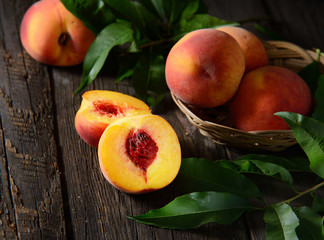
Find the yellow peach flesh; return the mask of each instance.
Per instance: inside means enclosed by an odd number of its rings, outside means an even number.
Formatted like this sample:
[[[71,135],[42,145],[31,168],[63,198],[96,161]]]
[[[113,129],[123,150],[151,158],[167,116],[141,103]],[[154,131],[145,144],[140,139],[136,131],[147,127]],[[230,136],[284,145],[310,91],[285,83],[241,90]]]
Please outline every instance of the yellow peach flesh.
[[[97,147],[100,137],[103,132],[108,125],[115,120],[122,117],[146,114],[151,114],[149,107],[145,103],[138,99],[134,97],[124,94],[118,92],[101,90],[92,90],[94,91],[89,91],[83,94],[83,99],[80,108],[76,114],[75,119],[75,126],[77,131],[81,138],[93,147]],[[96,107],[94,103],[102,104],[102,111],[104,111],[106,107],[109,111],[109,106],[112,106],[112,108],[120,109],[121,112],[116,114],[115,112],[109,113],[110,112],[100,112]]]
[[[179,170],[181,162],[181,151],[178,139],[174,131],[167,121],[156,115],[144,115],[140,116],[128,117],[117,120],[107,127],[99,142],[98,153],[101,170],[108,181],[113,185],[124,192],[133,193],[140,193],[160,189],[171,183],[176,176]],[[147,168],[145,172],[133,163],[129,157],[125,148],[125,143],[129,133],[133,129],[140,129],[148,133],[158,147],[156,156],[152,163]]]

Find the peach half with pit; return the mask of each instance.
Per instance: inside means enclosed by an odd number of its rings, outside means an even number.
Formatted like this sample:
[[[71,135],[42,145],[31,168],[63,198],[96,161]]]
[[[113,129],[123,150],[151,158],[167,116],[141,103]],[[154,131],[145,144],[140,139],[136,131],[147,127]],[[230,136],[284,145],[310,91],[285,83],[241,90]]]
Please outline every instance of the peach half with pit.
[[[82,96],[82,100],[81,105],[75,116],[75,127],[78,134],[85,142],[94,147],[98,146],[99,139],[106,128],[109,124],[119,118],[130,116],[146,114],[150,114],[151,112],[148,105],[142,101],[129,95],[117,92],[105,90],[93,90],[85,92]]]
[[[149,114],[143,115],[120,118],[109,125],[105,130],[100,139],[98,147],[98,155],[100,168],[104,176],[113,186],[122,191],[128,193],[137,194],[149,192],[163,188],[172,182],[178,173],[181,163],[181,150],[178,138],[172,126],[163,118],[157,115]]]

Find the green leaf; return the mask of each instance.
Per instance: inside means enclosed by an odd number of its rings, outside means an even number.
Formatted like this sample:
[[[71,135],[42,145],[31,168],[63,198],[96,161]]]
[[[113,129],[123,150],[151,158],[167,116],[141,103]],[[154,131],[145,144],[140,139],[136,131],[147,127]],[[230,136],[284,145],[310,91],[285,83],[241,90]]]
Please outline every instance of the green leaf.
[[[163,0],[164,4],[167,18],[169,22],[169,25],[175,26],[179,22],[182,17],[189,17],[191,14],[189,14],[190,12],[193,14],[196,13],[207,13],[208,9],[205,4],[204,1],[200,0],[184,0],[180,1],[174,0]],[[199,6],[197,10],[196,11],[196,7],[197,1]]]
[[[116,14],[118,18],[126,20],[132,23],[140,29],[144,29],[145,23],[143,17],[140,15],[136,9],[135,5],[133,4],[128,0],[103,0],[104,2],[114,10],[114,14]]]
[[[117,76],[115,82],[117,83],[124,79],[133,75],[134,69],[139,59],[140,55],[141,54],[134,54],[128,53],[130,54],[127,54],[121,58],[118,64],[119,67]]]
[[[236,22],[223,20],[207,14],[196,14],[188,20],[182,19],[179,24],[176,31],[176,35],[184,34],[198,29],[207,28],[213,28],[225,25],[231,25],[233,26],[240,25]]]
[[[165,61],[166,61],[165,57],[161,54],[155,53],[157,54],[153,54],[151,63],[150,72],[150,77],[151,77],[148,89],[147,96],[147,101],[146,101],[149,106],[154,106],[156,105],[163,99],[168,88],[166,83],[165,76]]]
[[[163,228],[175,229],[179,229],[183,230],[197,228],[203,224],[214,222],[221,224],[229,224],[233,222],[241,216],[243,212],[252,209],[252,206],[244,199],[237,196],[226,193],[208,192],[196,192],[178,197],[162,208],[150,211],[145,214],[137,216],[128,216],[128,218],[138,222]]]
[[[316,196],[314,197],[313,198],[312,209],[316,212],[324,212],[324,198],[321,198]]]
[[[255,23],[254,26],[256,29],[258,31],[263,34],[269,38],[273,40],[284,40],[283,36],[279,33],[269,28],[258,23]]]
[[[296,230],[299,239],[302,240],[324,240],[324,236],[323,217],[322,217],[315,213],[315,211],[308,207],[304,206],[299,208],[295,208],[294,211],[298,217],[299,219],[299,223],[300,223]]]
[[[237,195],[243,197],[254,197],[261,198],[261,194],[257,187],[250,179],[239,173],[230,169],[225,168],[220,166],[215,162],[209,161],[205,159],[197,158],[184,158],[182,162],[180,170],[175,180],[175,185],[180,191],[184,192],[209,191],[226,192]]]
[[[300,77],[302,77],[309,87],[311,91],[311,92],[313,96],[317,87],[317,82],[319,78],[320,74],[320,63],[317,61],[313,61],[313,62],[309,64],[298,73]]]
[[[61,0],[61,1],[67,9],[84,23],[84,25],[97,34],[106,26],[111,23],[115,21],[115,18],[110,9],[102,0],[86,0],[88,1],[80,0]]]
[[[190,18],[197,12],[199,8],[199,5],[200,1],[198,0],[194,0],[196,1],[190,1],[186,7],[184,9],[181,15],[181,19],[186,20]]]
[[[79,92],[87,86],[94,80],[104,64],[107,58],[109,53],[114,46],[125,44],[127,42],[131,42],[133,39],[133,31],[130,24],[126,22],[119,22],[117,23],[113,23],[104,28],[99,34],[93,43],[90,47],[85,58],[83,65],[83,71],[82,76],[81,83],[79,87],[75,93]]]
[[[312,115],[312,118],[314,118],[319,121],[324,122],[324,75],[321,75],[318,80],[317,87],[316,91],[315,89],[315,94],[316,106],[315,110]]]
[[[161,35],[161,30],[156,17],[150,12],[142,5],[137,2],[132,2],[133,6],[134,4],[134,8],[137,12],[137,15],[142,17],[143,18],[144,26],[141,27],[143,28],[138,28],[141,30],[141,34],[146,37],[149,38],[154,39],[158,39],[158,40],[162,38]]]
[[[267,207],[266,212],[265,210],[264,220],[266,224],[266,240],[291,240],[298,239],[295,229],[299,225],[299,221],[296,215],[290,206],[286,204],[278,204]]]
[[[132,2],[128,0],[102,0],[109,6],[110,6],[113,12],[118,19],[122,19],[127,21],[131,23],[138,28],[143,36],[150,37],[158,32],[157,24],[157,20],[154,15],[146,10],[140,3],[136,2]]]
[[[260,174],[277,178],[291,185],[293,181],[292,177],[288,170],[281,166],[276,164],[250,159],[251,160],[247,159],[243,160],[237,160],[231,161],[225,160],[221,161],[217,161],[217,164],[224,167],[235,170],[242,173],[251,173]]]
[[[165,1],[164,2],[165,10],[168,21],[170,25],[172,25],[179,20],[182,13],[185,8],[191,1],[189,0],[177,1],[179,0],[167,0]]]
[[[159,15],[161,19],[165,19],[166,18],[166,14],[164,8],[163,0],[150,0],[152,3],[154,7]]]
[[[164,67],[165,59],[162,55],[155,53],[150,47],[149,49],[145,49],[142,53],[134,70],[132,77],[133,84],[137,97],[146,102],[149,106],[153,106],[160,102],[164,96],[165,92],[166,92],[167,88],[164,76]]]
[[[307,157],[299,156],[294,156],[284,157],[272,155],[260,154],[248,154],[238,158],[241,160],[257,160],[259,161],[271,163],[279,165],[283,167],[289,171],[296,171],[309,172],[311,171],[309,167],[309,161]]]
[[[314,119],[300,115],[300,114],[285,112],[279,112],[274,114],[284,119],[293,131],[295,137],[299,144],[308,156],[310,162],[310,166],[311,170],[321,177],[324,178],[324,124]]]

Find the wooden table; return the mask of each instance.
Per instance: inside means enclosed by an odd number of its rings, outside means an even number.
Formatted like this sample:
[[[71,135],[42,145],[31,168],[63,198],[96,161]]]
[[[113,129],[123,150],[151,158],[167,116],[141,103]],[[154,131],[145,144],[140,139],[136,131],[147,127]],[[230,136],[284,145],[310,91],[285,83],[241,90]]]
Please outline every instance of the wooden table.
[[[184,231],[161,229],[140,224],[126,218],[126,214],[135,215],[142,214],[153,208],[160,208],[178,195],[171,185],[164,189],[144,195],[128,195],[113,188],[104,178],[99,169],[97,151],[81,140],[74,129],[74,116],[80,105],[82,95],[72,96],[80,82],[82,66],[71,67],[67,68],[46,66],[36,62],[23,50],[19,37],[19,26],[24,13],[34,0],[0,0],[0,7],[0,181],[0,239],[264,239],[265,226],[262,222],[262,213],[245,215],[231,225],[208,224],[196,230]],[[210,14],[226,20],[269,19],[263,23],[282,35],[284,39],[309,49],[316,47],[324,50],[324,22],[323,17],[324,1],[316,0],[226,0],[208,0]],[[154,111],[169,121],[176,131],[180,140],[183,157],[203,157],[211,160],[226,159],[234,159],[248,152],[243,150],[218,145],[200,134],[198,130],[190,124],[168,96]],[[133,95],[134,91],[127,80],[116,85],[108,66],[88,89],[107,89]],[[273,192],[272,197],[278,199],[286,194],[284,189],[269,183],[269,190]],[[253,23],[242,25],[262,37],[253,27]]]

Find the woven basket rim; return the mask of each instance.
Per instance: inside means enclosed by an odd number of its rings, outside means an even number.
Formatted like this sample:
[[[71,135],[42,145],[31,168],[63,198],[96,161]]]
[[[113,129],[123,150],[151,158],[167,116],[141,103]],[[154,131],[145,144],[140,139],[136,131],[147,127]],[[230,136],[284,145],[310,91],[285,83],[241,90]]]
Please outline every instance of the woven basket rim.
[[[229,125],[224,125],[222,120],[216,119],[208,120],[207,114],[205,119],[203,119],[193,112],[196,109],[200,109],[183,102],[170,91],[173,100],[181,111],[184,113],[188,120],[199,129],[200,133],[210,138],[220,144],[226,145],[228,144],[243,148],[262,150],[276,151],[280,151],[297,143],[297,141],[291,129],[283,130],[268,130],[246,131],[235,128],[226,122]],[[296,44],[290,42],[284,41],[268,40],[270,41],[262,41],[268,54],[269,61],[269,65],[273,65],[285,67],[296,72],[300,70],[315,60],[318,60],[322,66],[321,72],[324,72],[324,57],[318,55],[315,51],[304,49]],[[227,113],[224,118],[228,118]]]
[[[200,122],[202,122],[211,126],[221,127],[225,129],[232,130],[239,132],[243,134],[252,134],[250,135],[269,133],[273,133],[277,134],[284,133],[292,133],[292,131],[291,129],[283,130],[267,130],[249,131],[245,131],[228,126],[220,124],[206,120],[204,120],[199,117],[195,114],[188,108],[184,102],[183,102],[178,98],[171,92],[171,95],[175,103],[176,103],[179,108],[184,109],[189,116],[194,118]]]

